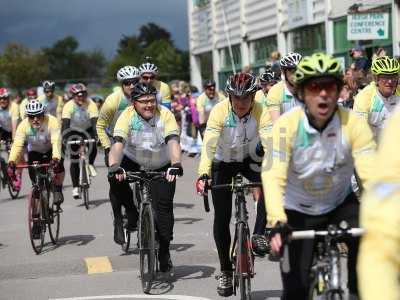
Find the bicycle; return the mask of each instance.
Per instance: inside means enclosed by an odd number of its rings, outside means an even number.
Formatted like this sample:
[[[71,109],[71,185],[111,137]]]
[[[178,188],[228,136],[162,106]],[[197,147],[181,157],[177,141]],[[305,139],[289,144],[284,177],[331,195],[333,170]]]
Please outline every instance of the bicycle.
[[[40,254],[43,248],[46,229],[47,224],[51,241],[54,245],[58,242],[60,227],[60,215],[61,211],[57,205],[53,203],[53,197],[51,197],[53,172],[50,168],[50,164],[41,164],[36,161],[30,165],[26,164],[22,165],[17,165],[17,168],[33,168],[35,175],[35,179],[28,195],[28,226],[31,244],[35,253]],[[34,223],[38,226],[39,237],[37,237],[33,231]]]
[[[342,238],[357,237],[362,235],[364,231],[362,228],[348,228],[347,224],[341,224],[340,228],[334,225],[329,225],[327,230],[316,231],[312,230],[296,231],[292,232],[284,246],[284,256],[282,260],[285,267],[283,268],[284,272],[288,272],[288,244],[286,243],[292,240],[307,239],[313,239],[317,238],[318,242],[316,248],[314,262],[311,268],[311,286],[310,284],[308,299],[313,300],[317,299],[322,300],[343,300],[344,291],[341,285],[341,277],[340,250],[338,246]]]
[[[0,166],[1,170],[0,175],[0,188],[1,188],[5,189],[7,185],[7,187],[8,191],[12,199],[14,199],[18,198],[20,190],[15,190],[13,184],[12,180],[9,176],[7,170],[7,165],[6,161],[1,154],[0,155]],[[5,152],[9,153],[10,149],[10,141],[6,141],[2,140],[1,142],[0,140],[0,153],[1,153]]]
[[[240,291],[240,299],[245,300],[251,300],[251,278],[253,278],[255,274],[254,269],[254,256],[250,236],[250,232],[248,222],[248,212],[246,206],[246,200],[245,196],[246,192],[249,188],[262,186],[260,182],[246,183],[244,182],[242,174],[239,174],[234,177],[231,184],[224,184],[205,186],[205,193],[204,200],[205,210],[209,212],[209,206],[207,193],[209,189],[215,190],[220,189],[231,189],[236,196],[235,199],[235,232],[232,249],[230,255],[234,265],[233,284],[233,291],[235,296],[238,288]]]
[[[79,184],[80,192],[83,196],[84,207],[88,210],[89,208],[89,189],[91,181],[91,178],[89,170],[89,165],[87,155],[87,147],[89,144],[96,143],[96,139],[78,139],[80,140],[68,141],[68,145],[80,145],[79,152]]]

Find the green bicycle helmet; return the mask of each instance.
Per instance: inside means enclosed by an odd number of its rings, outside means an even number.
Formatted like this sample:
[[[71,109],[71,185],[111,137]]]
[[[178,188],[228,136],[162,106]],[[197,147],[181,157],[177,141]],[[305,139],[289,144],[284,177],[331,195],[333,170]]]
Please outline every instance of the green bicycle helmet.
[[[318,77],[334,77],[340,81],[342,80],[342,70],[339,61],[335,58],[329,55],[322,53],[316,53],[312,55],[304,57],[299,63],[296,70],[295,75],[295,83],[299,86],[305,83],[307,80]]]
[[[373,60],[371,67],[371,72],[375,75],[394,75],[399,73],[400,71],[400,63],[395,59],[388,56],[382,56],[384,57],[379,57]]]

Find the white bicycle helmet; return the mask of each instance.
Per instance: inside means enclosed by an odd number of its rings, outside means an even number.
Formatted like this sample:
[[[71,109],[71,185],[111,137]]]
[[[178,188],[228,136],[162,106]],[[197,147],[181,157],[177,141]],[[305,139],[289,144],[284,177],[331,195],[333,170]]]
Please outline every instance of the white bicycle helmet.
[[[127,80],[132,79],[138,78],[140,76],[139,71],[136,67],[132,66],[125,66],[121,68],[120,68],[117,73],[117,80],[120,82]]]
[[[42,114],[44,113],[45,109],[44,105],[39,101],[36,99],[31,99],[27,104],[25,108],[26,108],[26,115],[31,116]]]
[[[298,53],[294,52],[291,52],[286,55],[282,57],[280,61],[280,65],[281,69],[295,69],[302,58],[302,55]]]
[[[55,82],[51,81],[44,81],[42,84],[42,86],[45,91],[48,90],[54,90],[55,88]]]
[[[156,65],[150,62],[146,62],[142,64],[141,64],[139,68],[140,74],[141,75],[143,75],[145,73],[149,73],[156,74],[158,73],[158,69]]]

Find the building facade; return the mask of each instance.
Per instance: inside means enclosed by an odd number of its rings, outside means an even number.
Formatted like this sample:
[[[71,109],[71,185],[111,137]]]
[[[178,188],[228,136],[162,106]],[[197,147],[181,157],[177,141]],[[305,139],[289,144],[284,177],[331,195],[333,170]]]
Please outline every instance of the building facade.
[[[293,51],[306,55],[319,51],[323,51],[339,57],[345,66],[351,61],[347,51],[356,45],[362,45],[369,58],[378,47],[384,47],[390,55],[400,55],[400,17],[399,0],[261,0],[188,0],[189,36],[191,75],[192,84],[200,88],[202,80],[213,78],[221,89],[224,85],[228,75],[250,66],[253,72],[258,73],[265,69],[265,65],[271,53],[276,50],[283,54]]]

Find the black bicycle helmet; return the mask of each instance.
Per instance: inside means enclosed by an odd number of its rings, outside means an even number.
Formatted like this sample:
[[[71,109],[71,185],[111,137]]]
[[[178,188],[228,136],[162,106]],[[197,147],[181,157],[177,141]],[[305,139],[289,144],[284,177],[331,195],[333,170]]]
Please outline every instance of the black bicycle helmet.
[[[238,74],[231,75],[228,79],[226,85],[226,89],[225,89],[228,95],[234,96],[241,97],[247,96],[256,92],[258,88],[256,82],[256,78],[253,74],[249,73],[236,73]]]
[[[155,87],[153,85],[146,83],[138,82],[134,87],[132,92],[131,93],[131,100],[134,101],[136,100],[142,96],[147,95],[152,95],[156,96],[157,95],[157,91]]]

